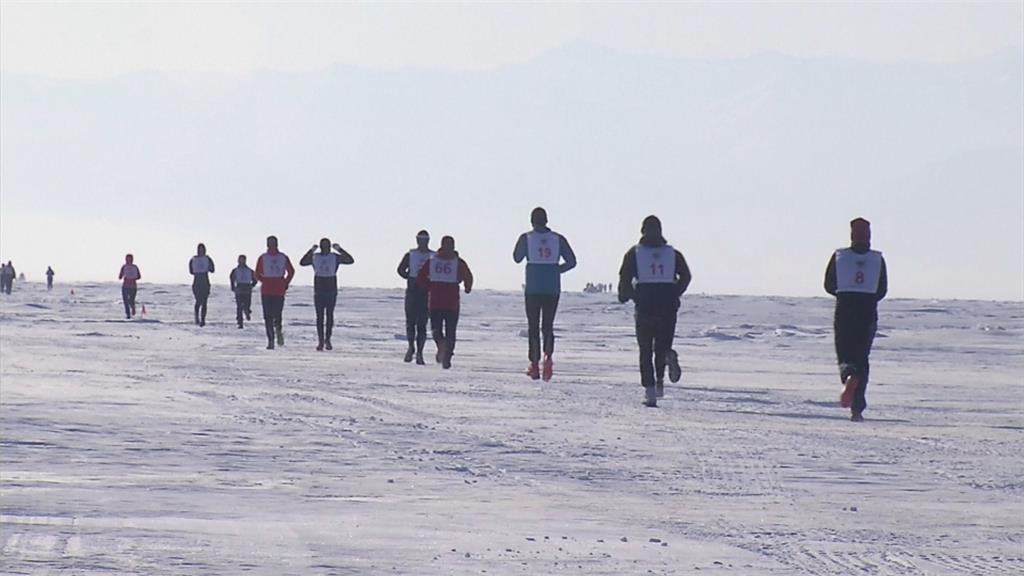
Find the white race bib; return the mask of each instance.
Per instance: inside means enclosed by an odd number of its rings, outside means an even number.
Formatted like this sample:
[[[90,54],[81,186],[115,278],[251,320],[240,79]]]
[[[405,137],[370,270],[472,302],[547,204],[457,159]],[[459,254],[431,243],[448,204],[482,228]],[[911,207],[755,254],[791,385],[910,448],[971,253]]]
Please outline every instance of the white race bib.
[[[238,284],[254,284],[253,271],[250,269],[247,268],[243,269],[236,269],[235,274],[235,282]]]
[[[193,256],[191,260],[191,267],[193,274],[209,273],[210,269],[210,260],[208,256],[202,255],[204,256]]]
[[[427,262],[434,254],[433,250],[424,252],[417,249],[409,251],[409,278],[415,278],[425,262]]]
[[[671,245],[656,247],[638,245],[635,250],[638,284],[671,284],[675,282],[676,267],[675,250]]]
[[[430,280],[434,282],[458,284],[459,260],[457,257],[449,259],[444,259],[434,255],[429,258],[430,273],[429,271]]]
[[[836,267],[837,293],[866,293],[873,294],[877,292],[881,274],[882,255],[879,251],[870,250],[863,254],[859,254],[851,249],[846,248],[835,251]]]
[[[560,256],[560,239],[558,235],[552,232],[540,232],[532,231],[527,234],[527,245],[528,249],[527,258],[527,262],[535,264],[558,264]]]
[[[315,276],[320,277],[331,277],[337,275],[337,259],[335,254],[331,253],[324,254],[322,253],[313,254],[313,265]]]
[[[263,277],[270,278],[284,278],[286,271],[287,257],[282,253],[273,254],[267,253],[262,256],[262,270]]]
[[[138,267],[133,264],[129,264],[124,266],[123,278],[129,280],[136,280],[140,277],[140,273]]]

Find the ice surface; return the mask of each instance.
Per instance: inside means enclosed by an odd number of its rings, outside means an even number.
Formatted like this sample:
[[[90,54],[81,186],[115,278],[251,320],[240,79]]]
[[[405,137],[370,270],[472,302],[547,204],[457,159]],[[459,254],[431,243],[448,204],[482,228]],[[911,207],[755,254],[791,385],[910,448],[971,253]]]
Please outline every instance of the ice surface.
[[[548,384],[527,379],[523,305],[519,294],[478,291],[466,297],[453,370],[403,364],[401,291],[346,289],[340,294],[334,352],[316,353],[310,287],[293,287],[285,311],[287,345],[267,352],[260,322],[236,330],[230,291],[215,286],[206,328],[194,327],[188,286],[141,286],[148,323],[122,321],[119,288],[103,284],[63,286],[48,294],[39,285],[19,284],[12,296],[0,299],[0,571],[6,574],[731,574],[1010,574],[1024,571],[1024,312],[1020,303],[895,301],[883,302],[865,424],[853,424],[836,404],[840,387],[834,366],[829,299],[686,296],[677,333],[684,376],[655,410],[641,407],[630,306],[619,306],[610,294],[563,294],[554,380]]]

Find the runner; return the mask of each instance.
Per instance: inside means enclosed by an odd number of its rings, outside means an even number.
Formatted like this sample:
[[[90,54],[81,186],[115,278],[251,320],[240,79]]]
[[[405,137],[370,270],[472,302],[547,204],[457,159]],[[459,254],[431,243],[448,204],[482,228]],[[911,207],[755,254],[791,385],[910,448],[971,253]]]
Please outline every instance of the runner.
[[[51,267],[48,266],[47,270],[45,274],[47,279],[47,291],[51,291],[53,287],[53,278],[55,274]]]
[[[429,317],[428,306],[428,291],[417,284],[417,275],[422,266],[434,253],[429,247],[430,236],[426,230],[422,230],[416,236],[417,248],[409,251],[404,255],[397,269],[398,274],[407,281],[405,296],[405,312],[408,347],[404,360],[407,363],[412,361],[414,354],[417,365],[424,365],[423,352],[427,336],[427,321]]]
[[[334,311],[336,304],[338,290],[337,277],[337,269],[339,265],[349,265],[354,263],[354,258],[337,244],[332,244],[328,238],[322,238],[319,243],[320,253],[314,253],[318,245],[313,246],[300,260],[300,266],[314,266],[314,301],[316,312],[316,325],[318,337],[317,351],[332,350],[331,338],[334,324]],[[332,246],[336,253],[331,251]]]
[[[678,359],[672,349],[672,345],[681,295],[685,292],[691,280],[691,274],[683,255],[668,244],[662,233],[662,224],[656,216],[649,216],[643,220],[640,242],[625,254],[619,274],[618,299],[622,304],[632,299],[635,305],[635,322],[639,351],[641,383],[645,390],[644,404],[649,407],[657,407],[657,398],[664,394],[664,377],[666,366],[672,364],[669,371],[679,374]]]
[[[137,283],[141,278],[141,274],[138,266],[134,264],[134,258],[132,254],[125,255],[125,264],[121,267],[118,278],[123,280],[122,289],[122,298],[125,310],[126,319],[130,319],[135,315],[136,311],[135,305],[137,292]]]
[[[826,269],[824,287],[827,293],[836,297],[834,316],[835,345],[841,382],[845,385],[839,401],[842,407],[851,409],[851,421],[863,422],[862,412],[867,408],[866,391],[869,375],[869,356],[877,328],[877,304],[887,295],[887,273],[885,261],[881,253],[870,248],[871,240],[870,223],[861,217],[851,221],[851,246],[834,251]]]
[[[239,329],[243,328],[243,314],[245,320],[251,320],[251,307],[252,293],[256,283],[255,272],[251,269],[247,267],[245,255],[239,255],[237,260],[238,266],[231,271],[229,278],[232,292],[235,294],[236,308],[236,316],[237,326]]]
[[[267,349],[271,350],[275,348],[275,336],[278,345],[284,345],[283,322],[282,318],[285,296],[286,292],[295,273],[294,268],[288,256],[278,250],[278,239],[274,236],[267,236],[267,252],[259,257],[255,271],[256,278],[261,284],[261,297],[267,337],[268,341]]]
[[[16,274],[15,270],[11,262],[9,261],[5,264],[0,265],[0,292],[10,295]]]
[[[444,236],[441,241],[441,247],[417,273],[417,285],[428,290],[428,304],[434,341],[437,345],[436,361],[442,364],[443,369],[450,369],[456,343],[456,332],[460,310],[459,283],[463,283],[466,295],[472,291],[473,276],[467,264],[455,250],[454,237]]]
[[[189,260],[189,271],[193,276],[192,290],[195,298],[194,315],[196,324],[201,327],[205,326],[208,300],[211,288],[209,274],[215,271],[214,261],[206,254],[206,246],[200,242],[197,247],[197,254]]]
[[[513,257],[515,262],[519,263],[526,259],[525,305],[528,324],[528,356],[530,364],[526,373],[535,381],[542,376],[547,382],[552,378],[553,370],[554,335],[553,324],[561,293],[560,275],[576,267],[576,257],[565,237],[550,230],[547,225],[548,220],[546,211],[539,206],[531,212],[532,230],[520,236],[514,249]],[[538,364],[541,356],[541,333],[543,329],[543,375]]]

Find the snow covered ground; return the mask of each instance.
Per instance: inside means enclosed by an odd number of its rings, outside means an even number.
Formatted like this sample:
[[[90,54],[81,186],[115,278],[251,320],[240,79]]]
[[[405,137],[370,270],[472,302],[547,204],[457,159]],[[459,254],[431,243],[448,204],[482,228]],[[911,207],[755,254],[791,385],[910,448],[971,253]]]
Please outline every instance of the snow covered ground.
[[[617,305],[612,295],[563,294],[555,378],[550,384],[524,377],[526,347],[521,295],[483,291],[466,296],[453,370],[403,364],[402,291],[346,289],[340,294],[334,352],[316,353],[311,288],[293,287],[285,311],[287,345],[266,351],[257,296],[253,325],[236,330],[230,291],[215,286],[207,328],[192,326],[189,287],[142,285],[139,297],[147,312],[143,321],[122,321],[119,288],[112,284],[64,286],[48,294],[38,285],[22,284],[0,302],[0,568],[3,574],[780,574],[1006,575],[1024,572],[1024,307],[1019,303],[892,300],[883,303],[865,424],[854,424],[836,403],[840,388],[834,366],[830,299],[686,296],[677,334],[685,375],[655,410],[641,407],[630,306]]]

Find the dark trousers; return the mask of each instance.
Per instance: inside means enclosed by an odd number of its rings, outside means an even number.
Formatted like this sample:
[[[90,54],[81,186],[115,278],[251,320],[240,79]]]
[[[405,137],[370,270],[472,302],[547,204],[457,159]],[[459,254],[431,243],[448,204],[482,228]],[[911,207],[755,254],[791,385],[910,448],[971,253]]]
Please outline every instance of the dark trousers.
[[[639,346],[639,363],[641,378],[641,384],[645,387],[653,385],[657,382],[663,382],[665,373],[667,352],[672,348],[676,323],[676,314],[674,310],[669,314],[655,315],[636,313],[635,317],[636,333]]]
[[[276,296],[263,294],[261,298],[266,331],[268,343],[273,342],[275,338],[275,330],[282,330],[282,318],[284,303],[284,296]]]
[[[543,332],[543,352],[547,355],[553,354],[555,339],[553,328],[553,324],[559,301],[559,294],[531,294],[527,293],[525,297],[525,303],[528,322],[528,334],[529,346],[528,357],[531,362],[539,361],[541,354],[541,332]]]
[[[8,278],[3,278],[0,282],[0,290],[6,294],[11,294],[14,278],[10,277]]]
[[[252,288],[244,289],[236,287],[235,293],[236,311],[236,319],[239,326],[243,325],[243,316],[247,317],[251,315]]]
[[[207,312],[208,299],[210,294],[210,285],[207,283],[196,283],[191,287],[195,298],[194,313],[196,323],[201,323],[205,324],[205,320]]]
[[[459,310],[434,310],[430,312],[431,325],[434,341],[438,343],[445,341],[447,345],[446,349],[450,357],[453,353],[456,342],[456,333],[459,315]]]
[[[135,307],[137,291],[137,287],[122,286],[122,298],[125,310],[126,318],[130,318],[135,315]]]
[[[864,319],[837,316],[834,323],[835,337],[835,345],[841,382],[845,382],[846,378],[851,375],[856,375],[859,381],[853,400],[852,411],[856,413],[862,412],[867,406],[866,397],[866,392],[869,376],[869,356],[877,328],[877,321],[871,317]]]
[[[407,289],[405,296],[405,311],[407,340],[410,348],[415,347],[418,353],[422,353],[427,337],[427,322],[429,317],[428,306],[428,291],[419,289]]]
[[[318,291],[314,291],[314,302],[316,313],[316,324],[319,343],[323,344],[326,341],[330,341],[332,334],[334,323],[334,311],[336,306],[337,296],[337,289],[332,290]]]

